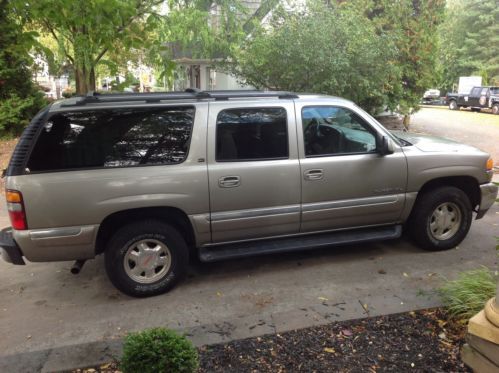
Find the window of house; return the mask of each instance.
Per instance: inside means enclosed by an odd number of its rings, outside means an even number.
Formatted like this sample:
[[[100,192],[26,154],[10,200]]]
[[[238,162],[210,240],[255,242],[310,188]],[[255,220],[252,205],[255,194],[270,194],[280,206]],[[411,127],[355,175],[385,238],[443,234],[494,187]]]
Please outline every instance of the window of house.
[[[279,159],[288,158],[287,114],[285,108],[242,108],[222,110],[218,115],[216,126],[216,161],[233,161]]]
[[[346,154],[375,152],[376,148],[376,142],[375,131],[360,117],[355,113],[345,108],[330,106],[318,106],[314,107],[306,107],[302,109],[302,119],[305,153],[306,157]]]
[[[81,111],[54,114],[47,122],[39,136],[27,165],[30,171],[44,171],[89,168],[105,168],[148,165],[173,164],[182,162],[187,156],[194,119],[195,109],[191,107],[159,108]]]

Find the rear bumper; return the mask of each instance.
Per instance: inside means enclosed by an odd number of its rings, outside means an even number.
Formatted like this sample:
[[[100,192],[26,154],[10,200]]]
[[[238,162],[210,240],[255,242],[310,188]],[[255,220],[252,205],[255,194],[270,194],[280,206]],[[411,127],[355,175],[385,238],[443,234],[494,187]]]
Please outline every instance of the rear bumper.
[[[493,183],[489,183],[480,185],[481,195],[481,200],[479,208],[476,219],[482,218],[489,209],[494,203],[497,197],[498,193],[498,186]]]
[[[6,228],[0,231],[0,252],[2,259],[9,263],[17,265],[26,265],[23,259],[23,255],[19,247],[13,238],[12,232],[12,228]]]

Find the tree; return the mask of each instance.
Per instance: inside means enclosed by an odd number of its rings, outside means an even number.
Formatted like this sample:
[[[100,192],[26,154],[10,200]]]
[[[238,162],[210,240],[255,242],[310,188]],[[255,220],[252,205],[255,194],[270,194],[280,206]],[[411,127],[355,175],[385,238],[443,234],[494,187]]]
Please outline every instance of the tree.
[[[496,0],[455,0],[447,5],[445,20],[439,28],[439,39],[440,43],[439,58],[439,69],[441,74],[440,85],[443,89],[450,90],[457,81],[460,76],[479,75],[483,77],[483,84],[499,84],[499,8]]]
[[[352,6],[332,5],[325,5],[321,2],[314,2],[306,12],[289,12],[283,9],[276,9],[271,23],[272,27],[263,27],[252,36],[233,57],[233,61],[227,65],[228,69],[242,80],[259,88],[288,90],[301,92],[305,91],[342,96],[353,100],[372,112],[384,105],[387,92],[391,89],[390,84],[396,77],[397,71],[395,67],[396,50],[386,34],[376,32],[375,26],[367,17]]]
[[[440,20],[445,0],[402,0],[395,2],[389,0],[313,1],[308,1],[306,10],[301,12],[276,11],[272,22],[244,44],[242,50],[235,55],[229,69],[243,80],[258,87],[289,89],[339,95],[352,99],[371,112],[386,107],[392,109],[398,108],[404,114],[416,109],[424,91],[432,85],[435,79],[434,73],[436,58],[436,28]]]
[[[13,13],[8,0],[0,0],[0,136],[10,136],[19,134],[30,119],[45,103],[43,96],[33,85],[30,69],[32,62],[28,52],[34,43],[33,34],[23,32],[23,26]]]
[[[119,50],[129,50],[135,48],[144,48],[151,30],[157,27],[159,16],[155,11],[157,6],[164,2],[157,0],[88,0],[84,1],[52,0],[13,0],[18,13],[25,16],[33,25],[38,27],[43,31],[51,34],[66,57],[75,74],[76,87],[78,94],[84,94],[88,91],[95,90],[96,74],[96,66],[104,61],[106,54],[110,55]]]
[[[418,109],[421,98],[426,90],[432,87],[437,83],[438,77],[436,70],[438,55],[438,45],[437,36],[438,26],[443,22],[445,4],[445,0],[400,0],[395,2],[391,0],[373,0],[367,2],[366,10],[369,18],[375,22],[379,31],[388,34],[393,41],[397,52],[396,65],[400,75],[400,79],[389,93],[389,102],[396,102],[401,112],[407,114]]]

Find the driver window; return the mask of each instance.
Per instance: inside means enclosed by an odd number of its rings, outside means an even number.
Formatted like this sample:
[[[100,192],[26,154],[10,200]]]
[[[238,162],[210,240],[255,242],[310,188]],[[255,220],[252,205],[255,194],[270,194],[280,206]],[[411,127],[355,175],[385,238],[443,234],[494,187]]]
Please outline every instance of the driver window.
[[[361,118],[353,112],[345,108],[329,106],[317,106],[315,107],[306,107],[302,109],[302,118],[305,153],[306,157],[322,156],[344,154],[368,153],[375,152],[376,148],[376,143],[373,129]]]

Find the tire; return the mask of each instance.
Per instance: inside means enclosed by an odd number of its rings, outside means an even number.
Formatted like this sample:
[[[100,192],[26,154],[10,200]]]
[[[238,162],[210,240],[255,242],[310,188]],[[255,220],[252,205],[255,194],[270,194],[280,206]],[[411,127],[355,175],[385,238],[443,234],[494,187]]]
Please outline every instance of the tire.
[[[452,110],[459,110],[459,108],[457,104],[456,100],[450,100],[449,103],[449,109]]]
[[[167,292],[182,278],[186,271],[188,263],[188,248],[184,239],[176,229],[169,225],[156,220],[147,220],[129,224],[118,230],[110,240],[105,251],[105,266],[108,277],[115,287],[125,294],[136,297],[145,297],[157,295]]]
[[[499,103],[498,105],[497,103],[493,105],[492,108],[492,114],[497,115],[499,115]]]
[[[417,245],[426,250],[433,251],[447,250],[453,248],[463,241],[470,228],[472,219],[472,208],[470,200],[460,188],[450,187],[440,187],[427,192],[423,195],[419,196],[410,218],[408,226],[410,235]]]

